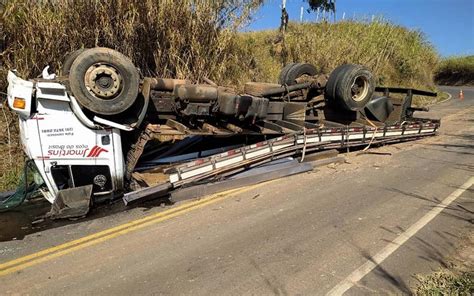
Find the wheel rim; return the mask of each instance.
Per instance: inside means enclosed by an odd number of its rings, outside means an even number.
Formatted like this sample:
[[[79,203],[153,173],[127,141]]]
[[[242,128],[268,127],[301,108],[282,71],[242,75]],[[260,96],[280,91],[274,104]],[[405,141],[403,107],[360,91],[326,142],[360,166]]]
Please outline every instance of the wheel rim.
[[[88,68],[84,77],[85,85],[90,94],[98,98],[109,100],[114,98],[118,96],[122,88],[122,77],[119,71],[114,67],[108,64],[96,63]]]
[[[354,80],[353,84],[351,86],[351,95],[353,100],[358,102],[363,100],[365,99],[367,95],[369,90],[369,86],[368,79],[364,76],[357,76]]]

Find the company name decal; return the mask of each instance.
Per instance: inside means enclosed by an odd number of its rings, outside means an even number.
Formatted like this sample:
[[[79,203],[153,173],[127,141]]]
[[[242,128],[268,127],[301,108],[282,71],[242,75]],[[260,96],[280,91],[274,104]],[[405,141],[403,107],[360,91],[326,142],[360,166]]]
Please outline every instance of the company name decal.
[[[88,154],[87,157],[97,157],[103,152],[108,152],[107,150],[103,148],[96,145],[97,146],[94,146]]]
[[[99,157],[102,153],[106,153],[109,151],[104,148],[96,145],[91,148],[87,145],[49,145],[47,153],[47,156],[52,157],[78,157],[91,158],[95,158]]]

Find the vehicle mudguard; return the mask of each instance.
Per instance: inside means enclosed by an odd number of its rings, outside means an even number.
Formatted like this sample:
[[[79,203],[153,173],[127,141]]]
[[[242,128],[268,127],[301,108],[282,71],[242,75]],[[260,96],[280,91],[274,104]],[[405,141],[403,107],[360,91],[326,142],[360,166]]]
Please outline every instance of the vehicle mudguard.
[[[385,96],[380,96],[382,97],[377,97],[373,99],[365,106],[364,110],[366,114],[369,118],[370,119],[376,120],[381,122],[385,122],[394,108],[389,98]]]

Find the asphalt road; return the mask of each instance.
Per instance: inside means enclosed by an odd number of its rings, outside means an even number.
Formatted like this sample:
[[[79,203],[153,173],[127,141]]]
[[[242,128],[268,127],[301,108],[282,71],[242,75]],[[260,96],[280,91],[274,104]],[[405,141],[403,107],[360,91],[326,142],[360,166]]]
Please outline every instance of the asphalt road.
[[[451,100],[432,107],[429,117],[442,117],[440,136],[378,148],[372,151],[389,152],[393,155],[359,155],[355,152],[347,154],[347,164],[327,166],[316,171],[286,178],[192,202],[161,206],[156,202],[149,202],[127,210],[117,206],[98,209],[86,220],[29,225],[32,219],[21,210],[0,218],[0,222],[23,217],[0,232],[0,294],[33,294],[37,295],[90,294],[151,294],[220,295],[248,294],[265,295],[323,295],[329,292],[346,291],[347,296],[373,293],[408,293],[416,282],[414,274],[427,273],[447,264],[446,260],[474,227],[474,187],[465,188],[474,175],[474,88],[463,88],[465,97],[462,101],[457,98],[459,88],[445,88],[454,95]],[[453,202],[444,209],[439,204],[448,200]]]

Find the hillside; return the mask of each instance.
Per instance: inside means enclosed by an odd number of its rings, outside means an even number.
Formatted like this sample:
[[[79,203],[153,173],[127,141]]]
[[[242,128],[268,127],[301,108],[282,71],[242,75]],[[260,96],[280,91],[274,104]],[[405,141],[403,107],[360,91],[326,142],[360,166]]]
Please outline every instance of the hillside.
[[[363,64],[372,70],[377,76],[381,85],[396,85],[434,89],[433,74],[438,62],[438,55],[434,49],[420,32],[407,29],[384,21],[364,22],[347,21],[334,24],[328,23],[306,23],[302,24],[290,23],[288,31],[283,37],[277,30],[242,33],[235,37],[235,60],[230,65],[233,71],[229,73],[229,82],[252,80],[259,81],[275,81],[282,66],[291,62],[306,62],[314,64],[323,72],[329,72],[340,64],[347,63]]]

